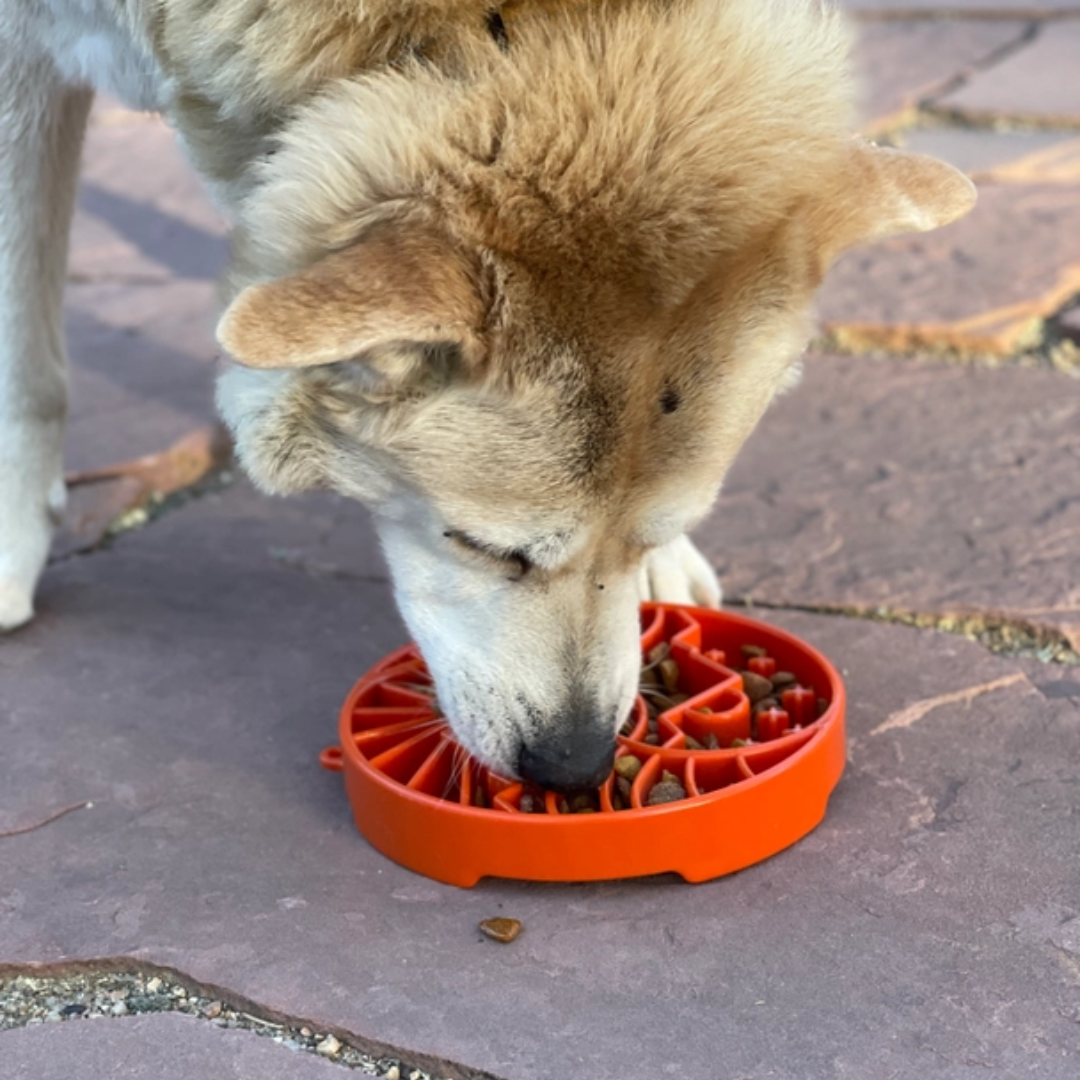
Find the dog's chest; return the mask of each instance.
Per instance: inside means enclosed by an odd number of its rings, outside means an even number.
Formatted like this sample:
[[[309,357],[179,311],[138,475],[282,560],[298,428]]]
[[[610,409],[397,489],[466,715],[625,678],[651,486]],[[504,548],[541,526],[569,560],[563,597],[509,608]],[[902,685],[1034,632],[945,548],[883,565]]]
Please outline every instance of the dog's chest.
[[[131,108],[156,112],[163,109],[165,77],[151,50],[148,28],[138,24],[149,19],[149,13],[142,10],[148,5],[124,3],[119,0],[39,0],[36,10],[40,17],[37,30],[66,82],[86,84],[110,92]]]

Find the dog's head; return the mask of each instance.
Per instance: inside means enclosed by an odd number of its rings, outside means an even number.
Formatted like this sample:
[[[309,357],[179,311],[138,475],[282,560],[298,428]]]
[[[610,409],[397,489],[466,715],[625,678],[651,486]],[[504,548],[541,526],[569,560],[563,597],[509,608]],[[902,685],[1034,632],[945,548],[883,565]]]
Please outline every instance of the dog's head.
[[[810,298],[835,255],[850,245],[904,230],[931,228],[962,214],[972,202],[971,185],[947,165],[850,140],[836,26],[804,13],[779,24],[703,0],[639,14],[525,27],[509,51],[472,58],[468,76],[422,68],[340,87],[299,117],[251,201],[240,234],[241,287],[218,328],[222,344],[243,365],[224,376],[220,399],[245,466],[264,488],[283,493],[324,485],[372,506],[403,614],[434,675],[441,704],[462,744],[503,774],[523,773],[550,787],[586,786],[604,777],[637,681],[639,573],[647,552],[680,536],[707,513],[730,463],[805,346]]]

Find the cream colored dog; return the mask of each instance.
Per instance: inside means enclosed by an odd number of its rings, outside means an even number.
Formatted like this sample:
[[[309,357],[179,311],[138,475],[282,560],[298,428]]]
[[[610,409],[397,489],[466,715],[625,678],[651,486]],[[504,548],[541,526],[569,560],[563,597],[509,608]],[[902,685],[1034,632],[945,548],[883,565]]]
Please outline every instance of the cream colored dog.
[[[715,576],[684,534],[709,511],[727,467],[799,357],[809,333],[808,305],[832,258],[851,244],[952,221],[973,203],[972,185],[947,165],[851,139],[845,36],[836,16],[799,0],[596,0],[0,0],[0,628],[24,623],[63,501],[61,447],[66,396],[60,311],[68,225],[91,86],[168,116],[236,230],[219,339],[238,364],[221,379],[219,401],[247,471],[272,493],[331,487],[371,506],[403,613],[436,678],[439,700],[462,743],[496,769],[564,789],[596,783],[610,768],[615,732],[636,690],[638,601],[644,593],[675,601],[719,602]]]

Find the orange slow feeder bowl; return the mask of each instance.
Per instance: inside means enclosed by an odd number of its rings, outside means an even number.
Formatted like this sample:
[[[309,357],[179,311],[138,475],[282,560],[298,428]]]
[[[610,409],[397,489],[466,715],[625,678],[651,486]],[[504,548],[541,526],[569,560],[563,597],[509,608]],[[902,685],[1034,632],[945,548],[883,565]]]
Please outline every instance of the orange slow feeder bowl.
[[[690,882],[704,881],[749,866],[795,843],[823,820],[828,797],[845,767],[844,688],[836,669],[816,650],[782,630],[724,611],[649,602],[641,608],[643,657],[666,641],[688,699],[658,714],[650,740],[648,709],[641,694],[618,742],[617,756],[633,755],[642,763],[630,790],[630,808],[618,810],[613,803],[614,775],[598,791],[598,813],[560,813],[561,797],[495,774],[466,754],[435,710],[427,670],[415,645],[396,650],[363,676],[346,699],[340,715],[340,745],[322,751],[323,767],[342,772],[358,829],[380,851],[409,869],[449,884],[471,888],[483,876],[550,881],[604,880],[674,871]],[[759,711],[754,720],[738,667],[765,677],[790,671],[798,684],[776,692],[782,707]],[[648,807],[649,793],[665,772],[675,774],[686,791],[686,799]],[[520,799],[528,791],[537,812],[522,812]],[[687,735],[702,745],[719,743],[719,749],[688,749]],[[743,645],[763,647],[765,655],[745,657]]]

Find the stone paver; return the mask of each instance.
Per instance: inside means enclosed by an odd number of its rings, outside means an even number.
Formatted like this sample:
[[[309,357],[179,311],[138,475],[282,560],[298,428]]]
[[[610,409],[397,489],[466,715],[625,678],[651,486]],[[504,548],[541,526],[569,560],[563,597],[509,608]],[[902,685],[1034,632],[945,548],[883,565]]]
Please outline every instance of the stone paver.
[[[64,456],[69,474],[79,474],[158,453],[212,421],[216,344],[213,338],[216,283],[225,261],[224,226],[167,127],[158,119],[126,110],[107,97],[99,96],[91,113],[72,235],[66,302],[66,330],[71,360],[71,413]],[[64,528],[53,547],[54,559],[98,543],[114,519],[142,503],[148,494],[166,494],[171,489],[123,478],[72,488]]]
[[[812,356],[806,363],[803,385],[775,403],[733,467],[713,519],[703,531],[703,546],[719,565],[727,594],[773,603],[845,606],[949,614],[977,611],[1034,623],[1059,631],[1080,652],[1080,506],[1075,479],[1080,472],[1080,382],[1046,370],[945,368],[899,361]]]
[[[142,1016],[118,1020],[74,1021],[18,1029],[0,1034],[1,1075],[6,1080],[158,1080],[162,1077],[188,1077],[212,1080],[333,1080],[351,1075],[330,1062],[308,1054],[298,1054],[275,1044],[272,1040],[233,1030],[226,1030],[186,1017],[167,1014]]]
[[[866,131],[871,134],[881,133],[909,121],[920,103],[942,93],[959,79],[972,76],[978,69],[1001,51],[1020,42],[1029,31],[1029,24],[1021,21],[1001,20],[988,21],[911,19],[902,21],[868,22],[857,24],[854,51],[855,70],[860,90],[860,111]]]
[[[1080,11],[1080,0],[840,0],[844,8],[861,17],[907,17],[911,12],[929,16],[955,12],[969,17],[998,16],[1003,14],[1020,13],[1033,18],[1049,14],[1054,15],[1069,14]]]
[[[1080,291],[1080,182],[1030,184],[981,184],[978,204],[967,217],[935,232],[899,237],[846,253],[828,276],[819,297],[819,313],[825,333],[844,350],[943,351],[1003,358],[1039,344],[1043,321]]]
[[[579,1075],[649,1080],[666,1075],[714,1076],[721,1046],[725,1075],[813,1080],[837,1076],[965,1077],[977,1062],[1011,1075],[1070,1078],[1080,1063],[1075,827],[1080,683],[1064,669],[1000,658],[961,638],[855,621],[788,614],[778,620],[823,648],[848,675],[852,762],[821,829],[788,853],[731,878],[693,888],[668,878],[586,886],[544,886],[491,881],[464,892],[419,878],[378,856],[355,834],[339,777],[318,770],[316,752],[333,737],[335,708],[355,675],[403,637],[385,584],[300,574],[268,553],[291,532],[253,514],[241,488],[206,498],[93,556],[62,563],[47,574],[40,620],[0,648],[0,721],[6,753],[19,763],[0,792],[0,829],[9,829],[84,799],[95,804],[33,832],[0,841],[0,940],[5,961],[129,955],[170,965],[278,1009],[520,1080]],[[493,914],[514,915],[527,929],[512,948],[483,941],[475,924]]]
[[[214,280],[225,266],[224,224],[166,124],[158,118],[125,109],[106,95],[98,95],[91,113],[83,155],[79,195],[73,223],[69,281],[118,280],[133,282],[166,282],[176,279]]]
[[[983,123],[1005,120],[1049,126],[1080,125],[1080,71],[1076,62],[1080,53],[1080,21],[1064,20],[1040,24],[1035,39],[1000,62],[973,77],[963,86],[938,98],[934,104],[936,110],[971,121]]]
[[[1080,180],[1080,169],[1076,166],[1080,155],[1080,141],[1075,132],[1066,130],[996,131],[950,127],[930,127],[905,131],[899,141],[904,149],[932,155],[946,161],[980,181],[1020,182],[1031,183]]]

